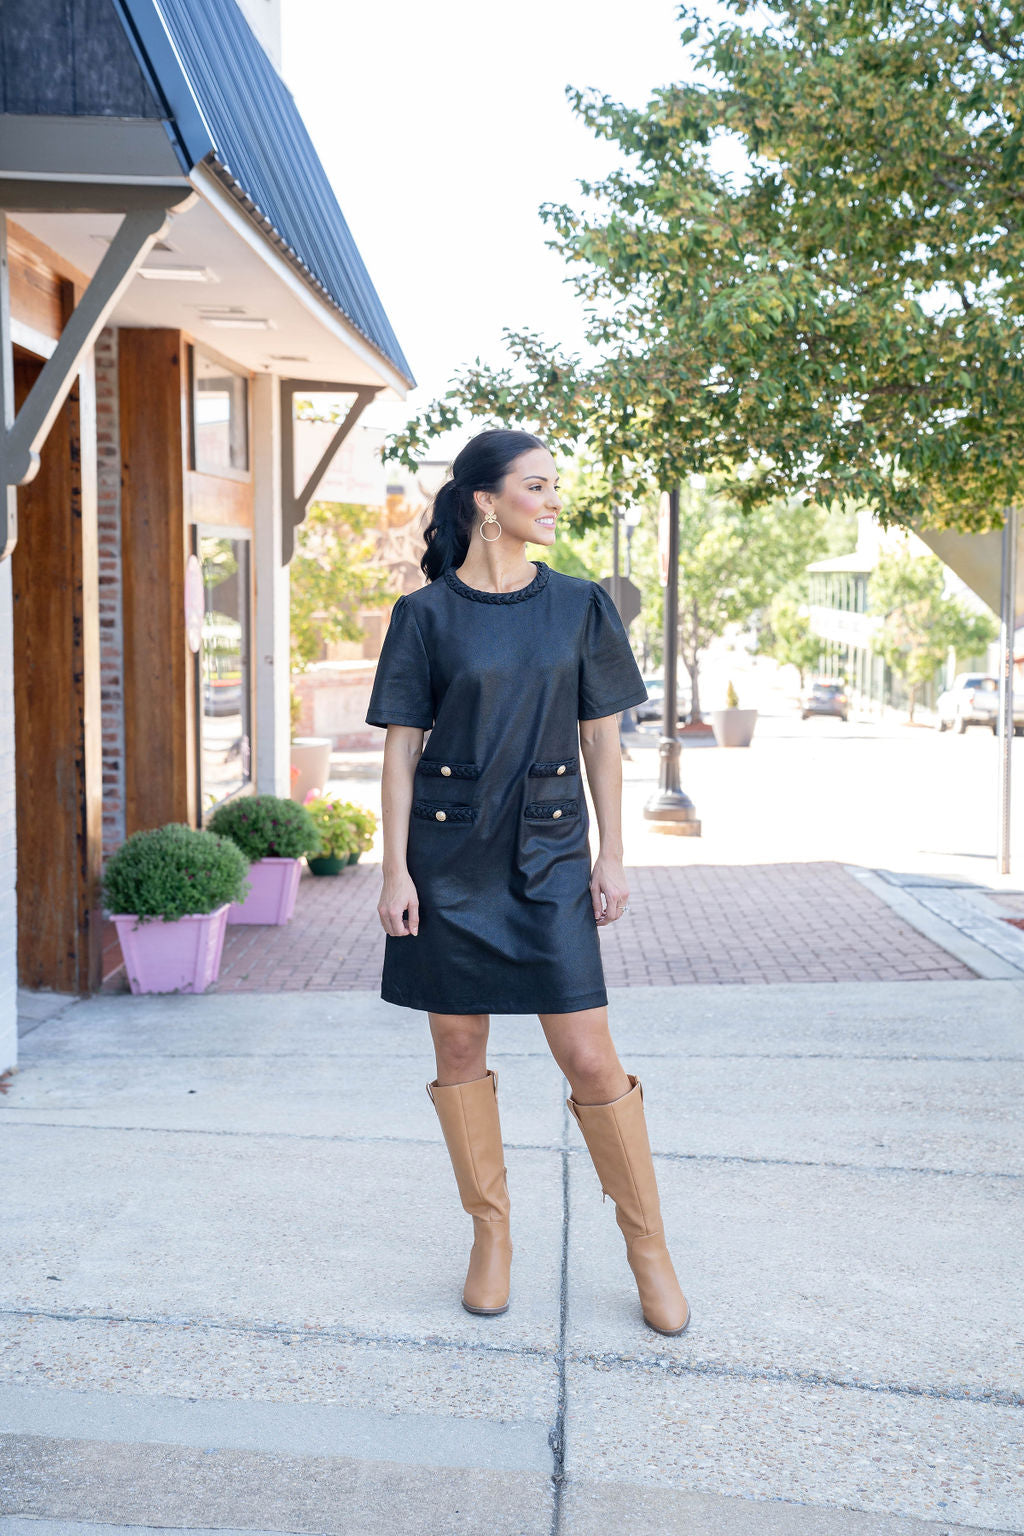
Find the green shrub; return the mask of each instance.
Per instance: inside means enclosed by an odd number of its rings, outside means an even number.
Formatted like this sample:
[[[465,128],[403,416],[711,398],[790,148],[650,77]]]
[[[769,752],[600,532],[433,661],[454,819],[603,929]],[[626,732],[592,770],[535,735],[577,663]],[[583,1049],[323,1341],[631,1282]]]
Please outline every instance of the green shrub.
[[[110,913],[136,914],[145,919],[175,920],[186,915],[210,913],[227,902],[243,901],[249,890],[248,863],[232,841],[206,830],[198,830],[180,822],[133,833],[108,860],[102,882],[103,900]]]
[[[251,863],[268,857],[297,858],[306,853],[316,853],[319,849],[319,840],[315,825],[307,810],[293,800],[271,795],[241,796],[217,808],[207,824],[209,830],[232,840]]]
[[[731,680],[728,684],[726,696],[726,708],[737,708],[739,704],[738,695]]]

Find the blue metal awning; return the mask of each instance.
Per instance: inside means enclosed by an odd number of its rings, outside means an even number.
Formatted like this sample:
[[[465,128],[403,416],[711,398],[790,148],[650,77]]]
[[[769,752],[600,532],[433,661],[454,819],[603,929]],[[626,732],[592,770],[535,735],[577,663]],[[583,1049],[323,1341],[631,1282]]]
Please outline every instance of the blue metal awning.
[[[413,386],[414,380],[295,102],[234,0],[112,0],[142,70],[162,110],[178,157],[187,173],[200,164],[208,165],[248,213],[316,288]]]

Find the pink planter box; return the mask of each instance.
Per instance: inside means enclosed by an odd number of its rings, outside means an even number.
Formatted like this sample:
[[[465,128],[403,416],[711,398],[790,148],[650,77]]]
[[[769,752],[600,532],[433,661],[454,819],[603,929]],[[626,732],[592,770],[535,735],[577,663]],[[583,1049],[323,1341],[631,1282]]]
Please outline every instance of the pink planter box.
[[[112,914],[132,993],[202,992],[218,977],[230,904],[226,903],[209,914],[190,914],[170,922],[156,917],[141,924],[134,914]]]
[[[248,872],[251,888],[244,902],[230,904],[227,921],[232,924],[286,924],[293,914],[301,871],[301,859],[269,857],[251,863]]]

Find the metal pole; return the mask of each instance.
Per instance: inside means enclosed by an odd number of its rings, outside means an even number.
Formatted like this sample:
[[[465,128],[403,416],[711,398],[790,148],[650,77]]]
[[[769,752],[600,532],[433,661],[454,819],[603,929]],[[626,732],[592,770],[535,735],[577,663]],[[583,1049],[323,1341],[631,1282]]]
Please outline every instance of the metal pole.
[[[1000,744],[999,789],[998,872],[1002,875],[1010,874],[1012,744],[1014,732],[1013,697],[1014,646],[1016,626],[1016,566],[1018,531],[1018,512],[1015,505],[1005,511],[1002,540],[999,708],[999,740]]]
[[[659,788],[644,805],[644,818],[661,824],[661,829],[683,835],[699,836],[702,828],[693,803],[680,787],[679,762],[681,743],[677,735],[678,570],[679,520],[679,490],[674,488],[669,494],[668,576],[664,597],[664,696],[661,740],[659,744],[660,764]]]

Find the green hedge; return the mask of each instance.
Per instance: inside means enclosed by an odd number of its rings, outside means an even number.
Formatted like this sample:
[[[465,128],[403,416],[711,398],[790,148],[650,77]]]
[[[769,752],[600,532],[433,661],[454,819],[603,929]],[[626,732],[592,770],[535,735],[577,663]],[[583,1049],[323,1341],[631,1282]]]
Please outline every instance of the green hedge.
[[[250,888],[247,860],[231,840],[206,830],[198,830],[183,823],[174,823],[132,834],[108,860],[102,883],[104,904],[109,912],[135,914],[144,918],[174,920],[189,914],[207,914],[228,902],[243,901]]]
[[[208,821],[208,830],[231,839],[251,863],[266,857],[300,857],[306,853],[317,853],[320,848],[320,840],[313,820],[306,808],[293,800],[271,795],[255,795],[236,798],[217,808]]]

